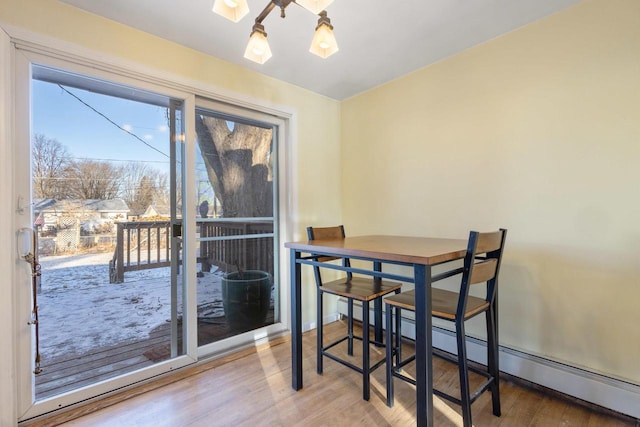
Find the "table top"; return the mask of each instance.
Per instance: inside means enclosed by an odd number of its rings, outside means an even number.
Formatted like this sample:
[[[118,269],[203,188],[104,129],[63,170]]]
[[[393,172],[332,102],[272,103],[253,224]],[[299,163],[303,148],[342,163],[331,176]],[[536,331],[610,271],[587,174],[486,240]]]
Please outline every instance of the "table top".
[[[356,236],[343,239],[319,240],[292,242],[284,243],[285,247],[303,252],[314,253],[327,253],[350,257],[358,257],[413,264],[434,265],[462,258],[465,256],[468,241],[464,239],[453,239],[421,237],[378,235],[370,235],[368,236]]]

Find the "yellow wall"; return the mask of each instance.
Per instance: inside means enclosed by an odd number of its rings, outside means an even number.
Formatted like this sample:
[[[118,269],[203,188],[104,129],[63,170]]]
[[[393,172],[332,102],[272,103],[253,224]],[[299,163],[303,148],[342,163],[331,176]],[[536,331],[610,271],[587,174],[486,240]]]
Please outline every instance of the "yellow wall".
[[[342,103],[343,220],[353,233],[378,232],[466,238],[470,229],[484,230],[508,227],[507,249],[501,276],[500,344],[640,383],[640,273],[640,3],[636,0],[591,0],[578,5]],[[471,329],[480,334],[480,322]]]

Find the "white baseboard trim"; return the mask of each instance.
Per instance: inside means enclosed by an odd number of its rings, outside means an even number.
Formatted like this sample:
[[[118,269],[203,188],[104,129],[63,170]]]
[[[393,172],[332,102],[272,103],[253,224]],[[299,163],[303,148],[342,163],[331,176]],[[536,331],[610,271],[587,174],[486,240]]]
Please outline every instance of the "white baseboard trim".
[[[336,321],[340,318],[340,313],[336,312],[324,317],[323,318],[323,324],[331,323]],[[313,321],[303,323],[302,326],[302,332],[306,332],[317,328],[317,323],[315,320],[311,320]]]
[[[635,384],[555,361],[521,351],[500,346],[500,370],[505,373],[568,395],[635,418],[640,420],[640,385]],[[433,347],[456,354],[456,345],[455,334],[451,331],[437,327],[433,327]],[[467,338],[467,350],[469,359],[482,364],[486,364],[486,341],[474,338]],[[415,339],[415,326],[412,319],[403,319],[402,326],[402,335],[411,339]],[[346,301],[339,300],[338,305],[339,313],[347,314]],[[354,317],[361,320],[361,308],[354,304]]]

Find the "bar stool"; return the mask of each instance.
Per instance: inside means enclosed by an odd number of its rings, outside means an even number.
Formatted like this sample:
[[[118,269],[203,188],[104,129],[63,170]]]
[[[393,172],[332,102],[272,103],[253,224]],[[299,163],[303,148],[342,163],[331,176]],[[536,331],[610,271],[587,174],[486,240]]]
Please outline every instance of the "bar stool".
[[[463,268],[453,272],[462,275],[460,290],[456,292],[436,288],[432,288],[432,316],[455,323],[457,343],[457,355],[434,354],[458,364],[460,387],[460,399],[434,388],[434,394],[461,406],[464,426],[472,427],[471,404],[485,391],[490,389],[492,397],[493,414],[500,417],[498,335],[497,308],[498,275],[507,231],[501,228],[499,231],[487,233],[470,232]],[[415,385],[416,381],[402,373],[402,368],[415,359],[415,354],[403,360],[401,349],[401,310],[415,311],[415,295],[412,290],[385,299],[387,317],[386,321],[387,395],[387,405],[392,407],[394,403],[394,378],[398,378]],[[469,365],[467,359],[464,322],[482,313],[486,314],[487,342],[487,370],[477,369]],[[471,395],[469,383],[469,369],[483,376],[487,379]],[[486,298],[480,298],[468,295],[471,285],[486,283]],[[433,281],[454,275],[450,273],[444,273],[439,277],[434,277]],[[395,316],[396,329],[395,338],[392,329],[392,320]]]
[[[370,344],[383,345],[383,343],[369,338],[369,310],[371,301],[375,301],[377,318],[381,318],[382,298],[391,293],[400,293],[402,283],[392,283],[376,278],[354,276],[348,271],[346,277],[326,283],[321,280],[320,267],[314,265],[314,270],[317,287],[317,374],[323,374],[323,355],[341,364],[362,374],[363,378],[363,400],[370,400],[370,373],[386,362],[384,358],[371,365],[369,348]],[[322,324],[323,304],[323,296],[326,293],[346,298],[348,303],[347,328],[347,335],[325,346],[323,342],[323,328]],[[330,349],[347,340],[347,355],[353,356],[353,339],[362,340],[362,365],[358,366],[329,352]],[[344,227],[341,225],[332,227],[307,227],[308,240],[345,239]],[[362,336],[355,336],[353,332],[353,304],[354,300],[360,301],[362,305]],[[341,258],[312,255],[317,261],[324,262],[341,259],[344,266],[350,267],[350,262],[348,258]]]

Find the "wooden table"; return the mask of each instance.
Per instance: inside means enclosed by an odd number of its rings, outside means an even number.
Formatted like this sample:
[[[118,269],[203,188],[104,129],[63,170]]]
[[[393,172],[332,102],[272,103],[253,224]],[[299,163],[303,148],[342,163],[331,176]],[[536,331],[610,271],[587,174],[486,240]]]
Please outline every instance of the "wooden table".
[[[416,364],[417,426],[433,426],[432,339],[431,303],[432,267],[447,262],[464,258],[468,240],[460,239],[450,239],[372,235],[333,240],[319,240],[285,243],[285,247],[290,249],[292,334],[292,387],[299,391],[303,386],[302,351],[301,286],[301,264],[312,265],[406,282],[415,283]],[[302,253],[346,257],[356,260],[362,260],[413,267],[413,276],[405,276],[355,267],[346,267],[337,264],[319,263],[308,257],[303,257]]]

